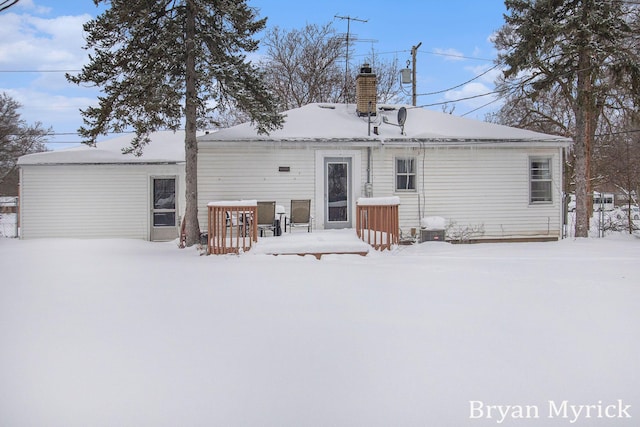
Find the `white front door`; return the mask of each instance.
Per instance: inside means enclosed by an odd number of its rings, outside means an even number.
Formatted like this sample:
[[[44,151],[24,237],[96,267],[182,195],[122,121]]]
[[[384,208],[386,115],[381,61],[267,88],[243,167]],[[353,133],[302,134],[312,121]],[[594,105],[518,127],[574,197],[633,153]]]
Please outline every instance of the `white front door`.
[[[167,241],[172,240],[178,237],[178,222],[176,206],[176,177],[153,177],[151,180],[151,216],[150,221],[151,225],[150,236],[150,241]]]

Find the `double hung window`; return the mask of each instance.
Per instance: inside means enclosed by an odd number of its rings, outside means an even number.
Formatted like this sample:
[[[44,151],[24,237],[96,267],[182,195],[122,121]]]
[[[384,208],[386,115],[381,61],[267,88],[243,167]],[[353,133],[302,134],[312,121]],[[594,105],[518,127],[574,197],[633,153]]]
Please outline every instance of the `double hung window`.
[[[395,161],[395,191],[416,191],[416,162],[415,158],[409,157],[398,157]]]
[[[530,204],[548,203],[552,202],[552,181],[551,158],[530,158]]]

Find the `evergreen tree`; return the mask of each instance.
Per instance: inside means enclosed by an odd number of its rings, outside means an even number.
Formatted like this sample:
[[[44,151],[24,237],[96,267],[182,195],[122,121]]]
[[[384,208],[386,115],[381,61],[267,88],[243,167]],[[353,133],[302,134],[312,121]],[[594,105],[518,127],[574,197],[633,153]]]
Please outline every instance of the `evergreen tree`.
[[[247,113],[261,134],[282,126],[283,118],[278,112],[275,98],[267,88],[260,71],[247,60],[246,54],[257,50],[258,43],[253,37],[265,27],[266,19],[257,19],[256,11],[243,0],[93,0],[97,7],[101,2],[111,6],[101,15],[85,24],[86,48],[93,50],[89,62],[77,76],[67,75],[68,80],[77,84],[91,83],[101,87],[104,95],[99,97],[99,105],[82,111],[85,125],[78,130],[89,144],[94,144],[98,135],[132,129],[137,132],[128,151],[140,155],[149,140],[149,133],[162,129],[176,130],[185,126],[186,180],[186,242],[189,247],[199,241],[199,229],[197,209],[197,154],[196,129],[203,127],[217,106],[232,102]]]
[[[535,101],[540,97],[561,96],[571,108],[572,114],[569,125],[575,126],[574,140],[576,192],[576,237],[587,237],[591,212],[590,193],[590,166],[593,143],[602,113],[613,94],[620,91],[638,96],[640,85],[640,62],[638,58],[638,8],[630,2],[603,0],[506,0],[505,26],[500,29],[495,38],[496,47],[502,52],[497,59],[507,66],[500,88],[505,94],[517,90],[520,96]]]

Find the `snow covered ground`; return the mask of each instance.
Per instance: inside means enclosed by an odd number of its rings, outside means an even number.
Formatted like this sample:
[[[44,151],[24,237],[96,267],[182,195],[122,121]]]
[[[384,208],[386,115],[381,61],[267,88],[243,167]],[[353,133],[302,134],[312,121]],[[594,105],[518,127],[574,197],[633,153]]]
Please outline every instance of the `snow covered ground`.
[[[261,255],[260,246],[240,256],[201,256],[195,248],[180,250],[175,244],[124,240],[0,240],[0,426],[491,426],[637,426],[640,419],[640,281],[639,277],[640,239],[618,234],[603,239],[571,239],[549,243],[453,245],[437,241],[366,255],[330,255],[323,258]],[[577,405],[592,405],[588,419],[584,408],[576,415]]]

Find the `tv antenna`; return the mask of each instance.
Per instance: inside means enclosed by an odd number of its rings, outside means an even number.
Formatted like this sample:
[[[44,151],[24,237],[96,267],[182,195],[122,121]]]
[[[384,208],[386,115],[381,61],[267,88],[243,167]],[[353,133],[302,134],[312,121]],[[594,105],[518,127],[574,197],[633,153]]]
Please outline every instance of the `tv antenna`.
[[[347,15],[347,16],[334,15],[334,17],[343,20],[347,20],[346,46],[345,71],[345,82],[344,89],[345,103],[348,103],[348,75],[349,53],[350,31],[350,22],[353,21],[365,23],[368,22],[368,19],[361,19],[353,17]]]

